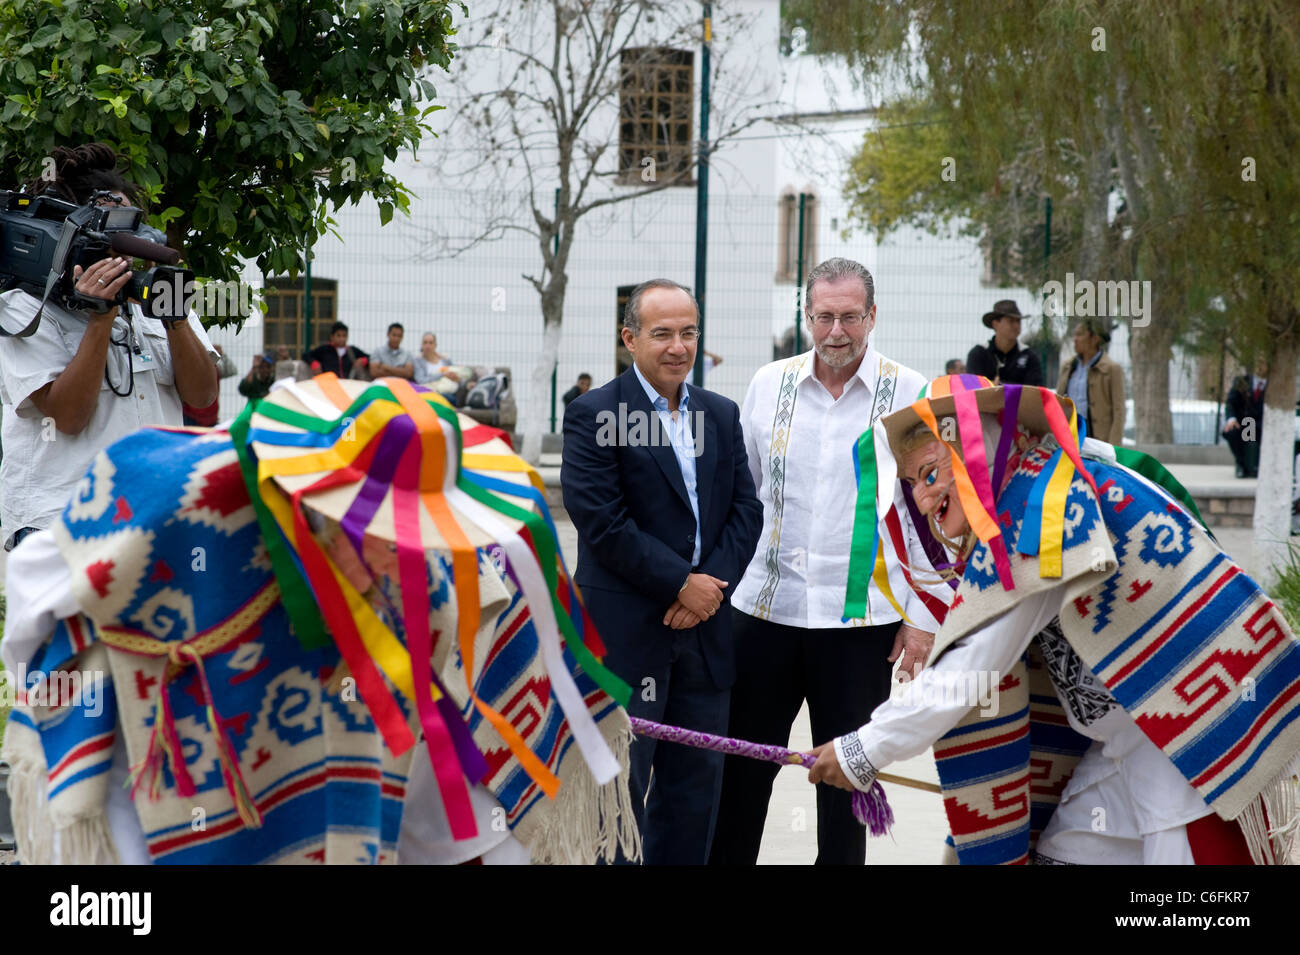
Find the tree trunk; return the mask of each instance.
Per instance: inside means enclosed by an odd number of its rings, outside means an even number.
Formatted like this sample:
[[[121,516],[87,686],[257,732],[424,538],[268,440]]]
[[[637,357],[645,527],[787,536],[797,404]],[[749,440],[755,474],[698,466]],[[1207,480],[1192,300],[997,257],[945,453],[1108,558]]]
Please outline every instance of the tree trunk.
[[[1267,588],[1275,581],[1278,568],[1285,566],[1289,557],[1295,433],[1295,411],[1297,396],[1297,362],[1300,358],[1300,342],[1293,330],[1274,337],[1270,357],[1265,413],[1260,436],[1259,476],[1254,511],[1253,572],[1259,583]]]
[[[1173,323],[1162,319],[1162,311],[1153,307],[1146,328],[1131,327],[1130,339],[1131,379],[1128,383],[1134,404],[1135,435],[1138,448],[1155,444],[1169,444],[1173,442],[1172,419],[1169,401],[1169,368],[1175,331]]]
[[[1080,250],[1076,265],[1079,278],[1095,281],[1101,278],[1101,269],[1107,234],[1107,213],[1110,190],[1111,164],[1111,152],[1108,148],[1104,136],[1096,135],[1085,168],[1085,178],[1083,194],[1083,217]]]
[[[563,325],[558,321],[552,322],[548,320],[545,325],[541,351],[532,371],[530,392],[525,401],[520,404],[520,432],[523,438],[521,456],[530,463],[536,465],[540,460],[543,436],[550,432],[551,392],[552,374],[556,364]],[[557,409],[557,429],[561,428],[562,422]]]
[[[557,360],[562,331],[563,310],[567,283],[566,267],[569,241],[561,237],[558,250],[550,265],[550,279],[540,290],[540,301],[544,324],[542,348],[532,372],[530,391],[520,405],[519,431],[523,438],[521,456],[532,465],[538,464],[541,456],[543,436],[550,432],[551,396],[551,381]],[[561,426],[557,411],[557,430]]]

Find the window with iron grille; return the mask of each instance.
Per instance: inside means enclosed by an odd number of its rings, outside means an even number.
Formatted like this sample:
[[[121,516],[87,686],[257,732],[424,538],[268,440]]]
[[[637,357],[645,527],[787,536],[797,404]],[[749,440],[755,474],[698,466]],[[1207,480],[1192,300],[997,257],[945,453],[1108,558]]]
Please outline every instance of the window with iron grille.
[[[679,184],[692,186],[694,96],[693,91],[693,52],[662,47],[623,49],[620,62],[620,98],[619,183],[633,185],[682,177]],[[653,179],[646,171],[653,169]]]
[[[817,263],[817,199],[813,193],[804,193],[803,226],[803,275],[798,275],[800,221],[799,196],[788,189],[779,199],[778,269],[775,280],[779,283],[802,284],[804,277]]]
[[[303,327],[304,323],[305,284],[303,279],[271,278],[266,280],[265,297],[267,308],[264,318],[264,348],[273,348],[278,345],[288,345],[295,356],[304,350]],[[330,326],[336,321],[337,303],[337,280],[312,277],[312,329],[306,340],[306,350],[328,341]]]

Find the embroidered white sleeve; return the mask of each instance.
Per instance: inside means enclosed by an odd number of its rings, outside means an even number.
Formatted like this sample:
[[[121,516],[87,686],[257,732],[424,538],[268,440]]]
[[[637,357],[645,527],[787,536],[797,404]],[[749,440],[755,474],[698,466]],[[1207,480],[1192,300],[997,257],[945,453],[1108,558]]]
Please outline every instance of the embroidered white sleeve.
[[[959,722],[972,707],[998,707],[997,689],[1003,675],[1009,671],[1035,636],[1059,612],[1064,588],[1058,586],[1022,601],[992,623],[958,641],[935,662],[923,669],[915,681],[895,688],[894,695],[875,710],[870,721],[856,732],[866,758],[877,771],[896,761],[922,754]]]
[[[871,789],[878,771],[866,756],[858,732],[855,731],[834,739],[834,749],[841,769],[857,789],[866,792]]]

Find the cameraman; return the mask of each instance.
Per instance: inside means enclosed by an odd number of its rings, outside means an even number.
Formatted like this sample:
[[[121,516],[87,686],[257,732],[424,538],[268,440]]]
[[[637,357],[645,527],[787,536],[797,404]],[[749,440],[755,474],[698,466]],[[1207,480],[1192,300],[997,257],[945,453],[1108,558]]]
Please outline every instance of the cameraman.
[[[112,301],[131,278],[131,260],[111,256],[73,272],[78,293],[104,301],[104,310],[72,312],[47,302],[38,329],[29,338],[0,337],[0,399],[5,409],[2,440],[6,452],[0,469],[0,522],[7,551],[30,532],[48,527],[60,515],[97,453],[122,437],[148,425],[182,426],[182,401],[200,408],[212,404],[218,393],[217,355],[195,314],[172,322],[148,318],[134,301],[125,315]],[[118,203],[138,205],[139,190],[117,171],[114,151],[102,143],[54,149],[55,179],[30,182],[28,193],[47,193],[84,206],[96,191],[108,190]],[[0,293],[0,323],[12,334],[30,324],[41,302],[22,290]]]

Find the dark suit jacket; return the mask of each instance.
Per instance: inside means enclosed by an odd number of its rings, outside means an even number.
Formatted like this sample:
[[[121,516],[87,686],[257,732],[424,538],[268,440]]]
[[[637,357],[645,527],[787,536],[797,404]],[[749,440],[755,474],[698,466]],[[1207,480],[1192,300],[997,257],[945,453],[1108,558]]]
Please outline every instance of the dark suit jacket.
[[[675,632],[661,623],[691,570],[696,525],[678,461],[665,435],[658,446],[640,442],[596,440],[603,423],[616,422],[637,411],[657,422],[657,414],[632,368],[612,381],[575,399],[565,410],[562,479],[564,505],[578,532],[578,561],[575,579],[601,636],[610,652],[610,665],[636,687],[647,672],[654,672],[670,659]],[[755,550],[762,525],[762,511],[751,477],[736,403],[703,389],[690,387],[689,419],[701,452],[696,459],[696,481],[702,540],[698,571],[728,582],[727,596],[734,590]],[[730,687],[736,678],[730,616],[725,607],[698,627],[709,673],[718,688]]]
[[[1236,418],[1240,424],[1247,418],[1253,418],[1256,423],[1256,432],[1262,427],[1262,423],[1267,387],[1263,389],[1258,401],[1253,394],[1253,376],[1245,375],[1236,378],[1225,399],[1225,421],[1230,418]]]

